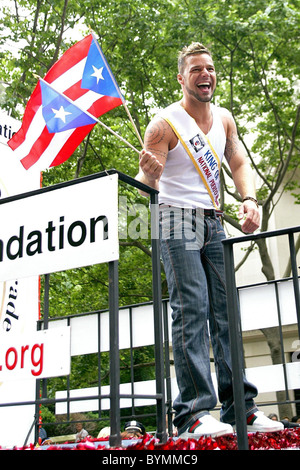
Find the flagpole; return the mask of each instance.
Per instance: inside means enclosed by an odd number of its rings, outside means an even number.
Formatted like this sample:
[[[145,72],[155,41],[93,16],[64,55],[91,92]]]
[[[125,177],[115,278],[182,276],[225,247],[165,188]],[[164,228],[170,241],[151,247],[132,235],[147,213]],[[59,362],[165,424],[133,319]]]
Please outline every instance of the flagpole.
[[[119,90],[119,87],[112,72],[111,72],[110,68],[102,51],[98,43],[98,41],[95,35],[91,29],[90,30],[98,50],[103,60],[107,65],[107,70],[117,90]],[[139,141],[143,149],[144,147],[144,143],[142,139],[134,122],[125,100],[120,91],[120,97],[123,103],[123,105],[130,120],[132,124]]]
[[[36,74],[34,74],[39,80],[43,82],[57,93],[62,96],[79,109],[84,113],[90,117],[96,122],[98,123],[111,133],[122,141],[128,146],[132,149],[139,154],[140,152],[132,145],[121,136],[114,131],[109,127],[86,110],[84,110],[63,93],[62,93],[51,86],[51,84],[47,82]]]
[[[139,150],[138,150],[122,137],[114,131],[109,127],[107,126],[101,121],[96,118],[94,118],[97,122],[110,132],[117,137],[126,144],[132,149],[139,154],[140,153]]]
[[[123,104],[129,118],[133,126],[139,141],[142,147],[143,149],[144,147],[144,143],[142,139],[134,122],[131,115],[126,103],[125,101]]]

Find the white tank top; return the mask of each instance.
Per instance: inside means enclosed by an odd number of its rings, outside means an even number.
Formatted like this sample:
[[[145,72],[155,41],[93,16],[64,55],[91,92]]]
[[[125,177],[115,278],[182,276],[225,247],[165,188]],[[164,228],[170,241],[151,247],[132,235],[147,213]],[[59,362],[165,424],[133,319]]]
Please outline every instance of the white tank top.
[[[194,208],[199,207],[208,209],[215,208],[207,190],[190,157],[179,140],[174,149],[170,150],[168,154],[164,170],[159,183],[159,203],[180,207]],[[207,136],[219,157],[221,163],[223,157],[226,143],[226,136],[224,127],[221,118],[219,108],[212,104],[213,124]],[[183,112],[183,116],[185,120],[193,119],[182,107],[177,101],[165,109],[160,116],[168,117],[169,111],[179,106]]]

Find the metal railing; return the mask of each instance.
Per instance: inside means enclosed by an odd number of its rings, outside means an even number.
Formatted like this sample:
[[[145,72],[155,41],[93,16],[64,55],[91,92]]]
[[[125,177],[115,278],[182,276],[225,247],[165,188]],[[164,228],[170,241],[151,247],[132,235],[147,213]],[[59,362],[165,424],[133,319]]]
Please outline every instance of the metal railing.
[[[172,424],[171,420],[172,408],[170,364],[169,346],[168,299],[162,299],[163,329],[163,364],[164,370],[159,379],[163,378],[165,390],[163,398],[159,393],[154,394],[147,384],[152,384],[154,380],[146,381],[142,392],[137,393],[136,389],[138,384],[134,370],[133,352],[135,348],[141,348],[149,346],[154,349],[155,364],[150,366],[156,368],[157,353],[155,353],[155,341],[152,341],[152,330],[145,341],[139,341],[139,346],[135,346],[136,338],[134,332],[134,320],[137,315],[143,315],[145,323],[149,326],[152,316],[153,302],[147,302],[119,307],[118,315],[125,332],[119,332],[123,350],[128,350],[130,357],[127,364],[130,371],[130,393],[120,393],[118,388],[118,395],[121,401],[126,398],[126,407],[118,401],[115,405],[115,414],[118,413],[118,420],[126,421],[134,419],[143,421],[143,418],[155,417],[157,425],[165,426],[165,419],[167,414],[169,427],[168,431],[172,433]],[[101,362],[101,354],[106,352],[111,356],[111,351],[107,349],[107,340],[103,341],[102,333],[105,332],[107,309],[96,311],[88,312],[60,317],[39,320],[37,329],[56,328],[58,323],[66,324],[71,327],[71,335],[78,327],[87,332],[86,319],[95,325],[93,334],[88,334],[88,339],[93,345],[88,352],[81,352],[80,355],[95,353],[98,357],[97,384],[93,389],[84,389],[84,394],[74,395],[70,385],[70,376],[66,377],[66,389],[62,392],[57,392],[53,398],[48,396],[47,378],[37,381],[37,388],[36,401],[31,403],[36,405],[35,434],[35,441],[37,441],[39,408],[41,404],[45,406],[54,405],[59,408],[55,413],[64,415],[64,421],[50,422],[43,422],[44,427],[65,425],[77,423],[72,418],[72,414],[76,413],[72,407],[78,403],[87,411],[95,411],[95,418],[84,419],[84,422],[108,421],[108,426],[114,416],[109,408],[109,417],[107,412],[108,408],[102,407],[102,400],[111,399],[111,394],[116,393],[110,386],[103,385]],[[157,400],[164,399],[162,416],[158,415]],[[49,275],[46,275],[45,288],[48,298],[49,288]],[[146,401],[145,406],[151,406],[143,415],[139,410]],[[121,408],[127,408],[125,417],[121,412]],[[87,340],[82,333],[82,342]],[[117,349],[112,354],[120,353]],[[124,345],[124,336],[126,336],[126,344]],[[128,321],[128,329],[124,326]],[[121,391],[124,384],[120,384]],[[77,349],[74,355],[79,354]],[[153,354],[151,350],[149,357]],[[96,320],[91,322],[91,318]]]
[[[163,346],[162,313],[161,276],[160,253],[158,231],[158,191],[141,183],[133,178],[125,174],[115,170],[110,170],[103,173],[103,175],[117,173],[120,180],[129,185],[148,193],[150,197],[151,229],[152,269],[152,282],[153,298],[155,359],[156,393],[153,397],[156,401],[157,433],[157,438],[162,442],[166,441],[165,399],[164,384],[164,359]],[[119,312],[118,261],[112,261],[108,263],[109,269],[109,327],[110,349],[109,353],[110,361],[110,434],[109,441],[111,446],[121,446],[120,402],[121,398],[126,398],[134,395],[121,395],[120,390],[120,368],[119,345]],[[49,300],[49,290],[45,289],[46,305]],[[99,394],[98,399],[102,398]],[[47,305],[45,310],[47,313]]]
[[[158,222],[158,192],[128,176],[114,170],[110,170],[102,175],[118,173],[120,180],[138,189],[149,192],[150,196],[151,222],[152,274],[155,364],[155,371],[156,393],[152,395],[120,394],[119,326],[118,275],[118,261],[109,262],[109,303],[110,373],[110,393],[106,396],[98,394],[94,397],[89,396],[77,398],[69,396],[61,399],[49,399],[45,389],[40,398],[40,382],[37,380],[37,389],[36,399],[30,402],[6,403],[1,403],[0,407],[7,406],[17,406],[36,405],[36,413],[33,425],[38,425],[38,414],[39,406],[67,401],[69,404],[77,400],[91,400],[91,398],[104,399],[109,398],[111,403],[110,412],[110,424],[111,432],[109,442],[111,446],[119,446],[121,442],[120,421],[120,399],[125,398],[153,398],[156,402],[156,409],[157,437],[161,442],[165,442],[167,438],[166,427],[166,413],[171,410],[171,385],[170,376],[167,308],[166,303],[162,301],[161,286],[161,265],[159,249]],[[299,337],[300,339],[300,301],[298,273],[294,238],[294,234],[300,232],[300,226],[292,228],[278,230],[239,237],[229,238],[223,241],[225,264],[226,285],[228,300],[228,315],[233,373],[233,387],[235,406],[238,449],[248,449],[248,440],[245,417],[245,406],[243,388],[243,370],[244,366],[242,337],[237,290],[235,279],[233,247],[240,243],[281,236],[288,236],[289,246]],[[43,328],[47,328],[49,320],[49,275],[45,275]]]
[[[300,337],[300,299],[298,275],[294,237],[294,234],[300,232],[300,226],[295,227],[266,232],[262,232],[257,234],[230,238],[223,240],[224,250],[226,284],[228,307],[228,316],[231,352],[232,363],[233,389],[237,435],[237,442],[239,450],[248,450],[248,439],[246,421],[245,417],[246,415],[243,379],[244,360],[242,335],[239,306],[236,283],[234,257],[234,246],[240,243],[275,237],[284,236],[288,237],[292,276],[296,310],[299,339]]]
[[[166,433],[164,377],[163,325],[162,314],[161,273],[158,227],[158,191],[141,183],[133,178],[116,170],[112,169],[104,172],[63,183],[7,198],[0,202],[4,203],[46,192],[82,181],[88,181],[95,178],[99,178],[118,173],[119,180],[126,184],[149,194],[150,200],[151,224],[151,243],[152,277],[153,309],[155,361],[155,371],[156,393],[152,396],[156,401],[157,438],[162,442],[166,441],[167,437]],[[108,265],[109,269],[109,336],[110,348],[109,352],[110,362],[110,393],[108,397],[110,401],[110,446],[119,446],[121,442],[120,421],[120,399],[124,397],[120,393],[120,369],[119,346],[119,316],[118,261],[110,261]],[[59,401],[46,398],[40,398],[39,382],[37,380],[36,393],[36,400],[32,401],[9,403],[1,403],[0,407],[35,405],[36,409],[34,420],[26,440],[32,431],[33,427],[37,425],[38,409],[41,404],[47,404]],[[49,275],[45,275],[45,279],[43,328],[47,328],[49,319]]]

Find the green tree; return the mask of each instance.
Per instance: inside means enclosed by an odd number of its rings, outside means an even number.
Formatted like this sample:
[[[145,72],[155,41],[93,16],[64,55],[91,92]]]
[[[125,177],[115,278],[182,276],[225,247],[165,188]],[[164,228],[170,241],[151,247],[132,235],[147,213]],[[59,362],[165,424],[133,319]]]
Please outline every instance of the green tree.
[[[155,110],[179,99],[180,91],[176,79],[177,70],[176,63],[177,51],[193,40],[201,41],[211,48],[219,75],[215,98],[218,103],[230,109],[237,123],[239,134],[259,181],[258,196],[262,211],[262,230],[268,230],[270,218],[283,192],[288,191],[295,195],[295,202],[299,204],[299,76],[300,52],[299,48],[300,0],[217,0],[201,3],[197,0],[145,0],[114,0],[103,2],[96,0],[60,0],[56,1],[20,0],[12,3],[12,8],[3,7],[0,46],[0,78],[5,90],[1,105],[12,111],[13,116],[20,116],[36,82],[33,73],[43,76],[63,51],[87,34],[89,25],[94,31],[123,92],[136,125],[142,135]],[[48,185],[114,167],[132,176],[137,173],[138,161],[136,153],[118,141],[100,126],[96,127],[65,164],[44,173],[43,185]],[[53,304],[64,314],[70,311],[82,311],[81,291],[85,292],[87,309],[105,308],[107,304],[107,274],[104,267],[92,267],[83,271],[60,274],[53,282]],[[150,260],[145,261],[150,254],[150,239],[133,240],[129,238],[121,240],[120,292],[122,304],[151,299]],[[240,199],[234,188],[228,168],[223,165],[222,203],[226,211],[225,220],[228,227],[240,228],[235,215]],[[139,149],[140,144],[122,106],[104,115],[103,121]],[[257,241],[263,273],[268,280],[274,279],[274,268],[265,240]],[[277,331],[264,329],[274,364],[279,361]],[[121,186],[120,194],[126,196],[132,204],[148,204],[136,191]],[[248,137],[254,135],[254,143],[250,147]],[[255,246],[251,245],[246,253],[245,260]],[[288,263],[284,275],[288,274],[290,268]],[[234,203],[228,203],[228,194]],[[17,52],[14,45],[20,46]],[[299,237],[296,246],[300,245]]]

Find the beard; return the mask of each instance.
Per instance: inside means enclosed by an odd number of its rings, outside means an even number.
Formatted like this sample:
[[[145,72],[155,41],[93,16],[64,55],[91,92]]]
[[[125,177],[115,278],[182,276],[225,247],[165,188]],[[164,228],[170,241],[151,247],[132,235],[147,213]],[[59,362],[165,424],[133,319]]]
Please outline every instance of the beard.
[[[210,94],[205,96],[206,95],[202,96],[198,94],[198,93],[191,89],[187,87],[185,87],[189,95],[193,97],[198,101],[202,103],[209,102],[212,100],[214,93],[215,90],[212,90]]]

